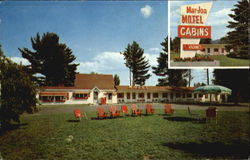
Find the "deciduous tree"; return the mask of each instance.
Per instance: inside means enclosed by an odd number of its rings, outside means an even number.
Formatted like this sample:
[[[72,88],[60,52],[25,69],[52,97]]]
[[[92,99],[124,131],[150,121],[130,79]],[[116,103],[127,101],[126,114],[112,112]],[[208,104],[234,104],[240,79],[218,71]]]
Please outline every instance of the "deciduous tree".
[[[36,101],[37,103],[36,94],[36,86],[34,82],[32,80],[32,75],[30,75],[27,71],[25,66],[19,65],[13,62],[9,59],[4,56],[0,46],[0,82],[1,86],[0,113],[0,128],[5,130],[9,128],[11,124],[11,121],[20,122],[19,118],[21,114],[25,112],[32,113],[36,110]]]

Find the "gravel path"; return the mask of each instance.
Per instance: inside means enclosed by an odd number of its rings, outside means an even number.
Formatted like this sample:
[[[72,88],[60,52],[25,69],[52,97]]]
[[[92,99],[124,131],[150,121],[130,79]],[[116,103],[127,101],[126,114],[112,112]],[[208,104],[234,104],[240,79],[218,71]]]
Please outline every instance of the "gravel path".
[[[34,114],[30,114],[33,115],[40,115],[53,114],[68,113],[72,113],[74,109],[81,109],[81,111],[86,111],[84,112],[92,111],[96,111],[96,107],[97,109],[98,105],[85,106],[81,105],[63,105],[51,106],[53,105],[48,106],[44,105],[46,106],[39,106],[40,110],[40,111]],[[194,105],[176,104],[172,104],[172,108],[179,110],[187,110],[188,105],[189,106],[191,110],[205,110],[209,107],[207,106]],[[249,112],[249,106],[214,106],[220,111],[244,111]],[[154,103],[153,105],[152,103],[153,108],[159,109],[163,109],[163,104],[158,103]],[[142,109],[144,109],[145,104],[137,104],[138,107]],[[103,107],[106,109],[104,110],[108,110],[109,105],[103,105]],[[119,109],[122,104],[117,104],[119,105],[116,105]],[[130,108],[131,104],[126,105]]]

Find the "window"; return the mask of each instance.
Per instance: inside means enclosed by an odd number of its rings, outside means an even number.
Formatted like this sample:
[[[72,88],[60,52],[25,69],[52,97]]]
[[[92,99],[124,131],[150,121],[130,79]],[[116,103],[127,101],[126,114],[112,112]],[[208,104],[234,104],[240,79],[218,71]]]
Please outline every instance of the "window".
[[[127,93],[127,99],[130,99],[130,93]]]
[[[64,102],[65,101],[65,97],[63,96],[55,96],[55,101],[58,102]]]
[[[53,96],[41,96],[41,100],[44,102],[52,102],[54,98]]]
[[[205,98],[208,98],[208,94],[205,94]]]
[[[218,48],[214,48],[214,52],[218,52],[220,50]]]
[[[192,94],[190,93],[188,93],[187,96],[187,98],[192,98]]]
[[[147,93],[147,99],[150,99],[151,98],[151,94],[149,93]]]
[[[200,51],[205,52],[205,48],[204,48]]]
[[[197,98],[197,94],[195,92],[194,97],[195,98]]]
[[[159,94],[157,93],[153,93],[153,98],[158,98],[159,96]]]
[[[224,53],[225,48],[222,48],[221,51],[221,53]]]
[[[210,48],[207,48],[207,53],[210,53]]]
[[[183,93],[183,96],[181,97],[186,98],[186,93]]]
[[[88,94],[78,93],[74,93],[73,95],[74,99],[87,99],[88,98]]]
[[[173,95],[175,94],[171,93],[170,96],[171,99],[173,99]]]
[[[124,98],[124,93],[118,93],[117,96],[119,98]]]
[[[132,99],[136,99],[136,93],[132,93]]]
[[[111,100],[112,100],[112,93],[108,93],[108,99]]]
[[[139,98],[144,98],[144,93],[139,93]]]
[[[180,93],[176,93],[175,96],[177,98],[181,97],[181,94]]]
[[[199,98],[202,98],[203,96],[203,94],[199,94]]]
[[[165,98],[169,97],[168,96],[168,93],[162,93],[162,97]]]

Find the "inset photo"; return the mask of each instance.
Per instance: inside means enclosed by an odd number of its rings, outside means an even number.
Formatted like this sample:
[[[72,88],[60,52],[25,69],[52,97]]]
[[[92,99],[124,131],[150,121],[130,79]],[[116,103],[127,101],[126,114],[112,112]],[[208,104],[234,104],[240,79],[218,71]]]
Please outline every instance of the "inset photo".
[[[236,0],[232,0],[228,1],[169,1],[169,32],[170,36],[169,40],[170,50],[170,54],[169,58],[170,64],[169,68],[191,68],[196,67],[227,68],[249,68],[249,46],[248,31],[249,9],[247,0],[238,1]]]

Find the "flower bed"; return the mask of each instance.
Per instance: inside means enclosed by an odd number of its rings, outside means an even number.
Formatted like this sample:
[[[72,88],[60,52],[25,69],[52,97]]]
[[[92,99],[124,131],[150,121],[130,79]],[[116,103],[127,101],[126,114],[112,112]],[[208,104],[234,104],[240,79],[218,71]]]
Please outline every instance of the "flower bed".
[[[182,58],[178,57],[173,60],[176,62],[189,62],[204,61],[214,61],[214,59],[212,57],[208,56],[197,56],[193,57],[192,58],[190,57]]]

